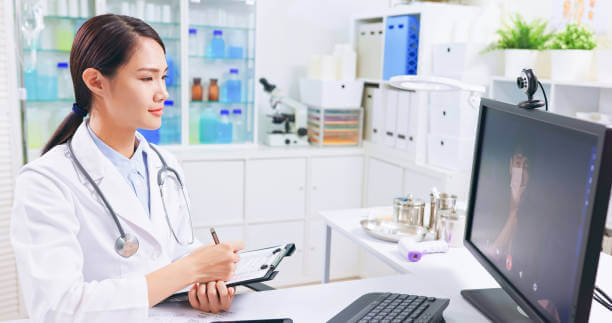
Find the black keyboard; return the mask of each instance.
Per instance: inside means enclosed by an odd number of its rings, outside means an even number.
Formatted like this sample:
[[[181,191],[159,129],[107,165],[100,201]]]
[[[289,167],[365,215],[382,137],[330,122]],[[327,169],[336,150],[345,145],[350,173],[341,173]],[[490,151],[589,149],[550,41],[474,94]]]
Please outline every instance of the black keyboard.
[[[443,311],[449,305],[449,299],[442,299],[438,298],[404,294],[386,293],[370,293],[362,296],[327,322],[332,323],[348,322],[352,323],[356,322],[360,323],[365,322],[387,322],[391,323],[400,322],[420,323],[433,322],[444,322],[442,315]]]

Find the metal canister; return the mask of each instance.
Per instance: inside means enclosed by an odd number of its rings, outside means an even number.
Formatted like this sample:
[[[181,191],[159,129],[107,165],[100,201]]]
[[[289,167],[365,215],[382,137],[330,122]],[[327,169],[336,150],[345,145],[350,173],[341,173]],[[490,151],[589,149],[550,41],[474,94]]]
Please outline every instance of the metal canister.
[[[444,193],[440,193],[438,198],[437,196],[436,201],[436,207],[437,211],[448,211],[455,210],[456,206],[457,196],[453,194]]]
[[[398,223],[409,225],[423,226],[423,222],[425,206],[425,202],[419,199],[413,199],[411,195],[410,196],[395,198],[393,201],[393,220]]]

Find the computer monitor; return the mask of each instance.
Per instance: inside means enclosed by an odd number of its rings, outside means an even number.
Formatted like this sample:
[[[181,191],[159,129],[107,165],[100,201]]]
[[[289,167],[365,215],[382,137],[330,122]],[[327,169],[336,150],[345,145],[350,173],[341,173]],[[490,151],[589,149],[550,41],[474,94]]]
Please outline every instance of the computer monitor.
[[[481,102],[470,190],[464,243],[469,250],[502,287],[496,289],[464,290],[460,293],[474,306],[494,322],[515,322],[528,321],[526,315],[533,321],[548,322],[586,322],[589,315],[610,192],[612,169],[612,150],[611,131],[603,125],[538,110],[526,110],[510,104],[484,99]]]

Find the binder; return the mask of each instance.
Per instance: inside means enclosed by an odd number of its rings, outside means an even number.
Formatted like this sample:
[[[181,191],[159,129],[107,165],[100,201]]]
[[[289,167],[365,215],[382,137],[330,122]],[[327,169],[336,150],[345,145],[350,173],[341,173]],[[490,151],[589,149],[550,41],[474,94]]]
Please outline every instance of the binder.
[[[401,16],[391,16],[386,19],[385,43],[383,73],[383,80],[389,80],[392,76],[403,75],[417,75],[420,25],[420,15],[403,15]]]
[[[237,286],[273,280],[278,273],[277,269],[280,263],[284,258],[293,254],[295,250],[295,243],[289,243],[284,245],[280,245],[254,250],[239,252],[241,258],[239,262],[233,278],[226,282],[227,287]],[[188,301],[188,293],[192,286],[188,287],[172,295],[160,303],[171,303]]]

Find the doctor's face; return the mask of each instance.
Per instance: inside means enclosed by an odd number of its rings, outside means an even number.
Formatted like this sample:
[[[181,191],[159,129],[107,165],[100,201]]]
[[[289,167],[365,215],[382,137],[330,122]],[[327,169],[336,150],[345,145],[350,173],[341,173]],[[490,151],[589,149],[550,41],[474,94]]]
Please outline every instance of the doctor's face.
[[[134,49],[127,63],[120,67],[109,81],[109,94],[105,97],[107,112],[116,123],[128,128],[141,129],[158,129],[161,125],[164,105],[164,101],[168,98],[165,82],[167,66],[164,50],[155,40],[145,37],[139,37],[138,43]]]

